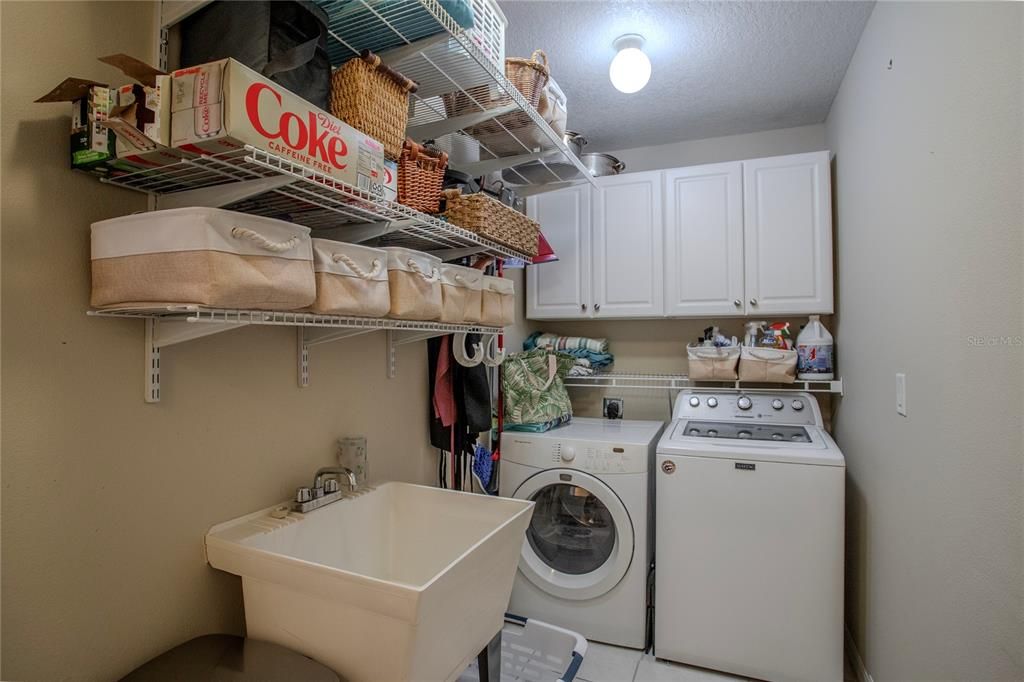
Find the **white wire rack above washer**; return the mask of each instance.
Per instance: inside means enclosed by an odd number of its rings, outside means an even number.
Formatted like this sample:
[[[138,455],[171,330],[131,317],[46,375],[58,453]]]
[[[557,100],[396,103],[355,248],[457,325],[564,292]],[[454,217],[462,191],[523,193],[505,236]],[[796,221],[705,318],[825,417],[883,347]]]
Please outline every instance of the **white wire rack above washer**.
[[[674,374],[607,372],[586,376],[569,376],[563,381],[567,387],[582,388],[610,388],[664,390],[678,390],[683,388],[734,389],[752,392],[765,391],[776,392],[802,392],[843,394],[843,378],[825,381],[797,381],[792,384],[764,384],[755,382],[733,381],[714,382],[700,381],[692,381],[684,374]]]
[[[485,335],[502,334],[502,328],[476,325],[460,325],[436,322],[340,316],[303,312],[208,308],[191,305],[158,307],[115,308],[88,311],[88,315],[99,317],[145,319],[145,401],[151,403],[159,402],[161,397],[162,349],[169,346],[251,325],[263,326],[294,327],[297,331],[297,374],[299,387],[308,386],[310,379],[310,349],[314,346],[372,332],[383,331],[387,334],[386,367],[390,379],[396,375],[396,350],[398,346],[452,333],[469,333]]]

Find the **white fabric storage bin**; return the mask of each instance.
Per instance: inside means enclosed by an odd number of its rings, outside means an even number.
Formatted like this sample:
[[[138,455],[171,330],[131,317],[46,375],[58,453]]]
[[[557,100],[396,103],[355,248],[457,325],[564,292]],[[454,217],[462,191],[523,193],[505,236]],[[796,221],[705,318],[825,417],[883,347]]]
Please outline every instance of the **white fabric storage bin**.
[[[141,213],[94,223],[91,229],[92,287],[91,304],[97,307],[184,304],[196,304],[210,307],[285,310],[306,308],[314,302],[316,294],[309,229],[292,223],[220,209],[194,207]]]
[[[440,269],[442,293],[442,322],[457,324],[475,324],[479,322],[482,314],[482,289],[484,276],[481,270],[457,265],[443,264]]]
[[[483,293],[481,325],[499,327],[514,324],[515,320],[515,305],[514,284],[511,280],[499,277],[485,276]]]
[[[399,247],[386,247],[390,300],[390,318],[431,321],[440,319],[442,312],[442,298],[440,276],[441,260],[426,253]]]
[[[688,378],[697,381],[735,381],[737,377],[737,367],[741,350],[739,346],[720,347],[687,346],[688,366]]]
[[[313,238],[312,242],[317,295],[311,310],[318,313],[372,317],[385,317],[390,311],[390,301],[387,262],[387,254],[385,250],[323,239]]]
[[[793,383],[795,378],[797,359],[797,351],[768,348],[743,346],[740,356],[739,367],[739,380],[744,381],[779,383]]]

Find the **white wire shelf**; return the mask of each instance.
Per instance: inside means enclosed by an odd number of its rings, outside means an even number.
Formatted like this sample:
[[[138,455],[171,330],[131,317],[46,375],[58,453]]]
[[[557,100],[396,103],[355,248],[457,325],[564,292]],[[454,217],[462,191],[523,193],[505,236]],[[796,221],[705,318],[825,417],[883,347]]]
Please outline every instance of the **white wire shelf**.
[[[513,171],[523,185],[543,186],[555,182],[597,182],[559,136],[504,75],[503,68],[498,67],[436,0],[317,0],[328,16],[328,53],[333,66],[339,66],[365,48],[379,53],[387,64],[418,83],[419,88],[412,98],[407,134],[420,142],[439,138],[451,133],[474,138],[480,145],[480,162],[452,162],[453,167],[475,176],[534,162],[545,169],[540,184]],[[165,30],[206,4],[206,0],[163,1],[161,23]],[[458,113],[446,110],[443,98],[458,94],[463,102]],[[511,102],[504,107],[488,109],[482,99],[497,98],[503,95]],[[486,133],[477,127],[487,123]]]
[[[195,156],[171,165],[103,178],[103,182],[154,195],[159,209],[192,206],[219,207],[298,223],[314,229],[314,235],[352,242],[375,241],[381,245],[400,246],[457,257],[478,253],[505,258],[518,258],[531,262],[529,256],[436,217],[384,199],[288,160],[249,146],[241,149],[215,155]]]
[[[843,394],[843,378],[828,381],[797,381],[791,384],[772,384],[738,381],[692,381],[684,374],[674,374],[607,372],[586,376],[569,376],[563,381],[567,387],[584,388],[608,388],[670,390],[678,390],[683,388],[730,389],[740,389],[750,392],[802,392]]]
[[[153,307],[133,307],[90,310],[87,314],[94,317],[140,319],[145,321],[145,345],[144,400],[149,403],[161,402],[162,348],[251,325],[296,327],[298,386],[307,387],[310,380],[310,349],[315,346],[381,330],[387,334],[386,370],[391,379],[396,375],[396,350],[399,346],[443,335],[464,333],[492,336],[502,333],[502,328],[477,325],[460,325],[437,322],[329,315],[308,312],[276,311],[212,308],[193,305],[170,305]]]

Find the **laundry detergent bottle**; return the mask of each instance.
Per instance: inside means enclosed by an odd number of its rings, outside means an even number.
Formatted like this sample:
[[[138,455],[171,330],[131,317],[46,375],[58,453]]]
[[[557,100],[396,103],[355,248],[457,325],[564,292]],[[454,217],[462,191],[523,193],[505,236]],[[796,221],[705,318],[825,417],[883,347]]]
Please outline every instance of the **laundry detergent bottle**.
[[[832,336],[820,321],[820,315],[810,315],[808,324],[799,333],[796,346],[798,354],[797,367],[797,379],[804,381],[828,381],[834,379],[834,342]]]

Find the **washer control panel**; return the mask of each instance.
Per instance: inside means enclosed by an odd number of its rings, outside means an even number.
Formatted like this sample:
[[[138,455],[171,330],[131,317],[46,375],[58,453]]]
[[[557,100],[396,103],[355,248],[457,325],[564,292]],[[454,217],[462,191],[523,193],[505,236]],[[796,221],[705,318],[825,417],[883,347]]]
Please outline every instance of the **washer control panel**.
[[[543,469],[562,468],[574,469],[597,474],[604,473],[637,473],[647,471],[650,455],[648,448],[637,444],[536,438],[520,433],[507,432],[502,435],[501,447],[502,459]]]
[[[820,411],[816,399],[809,393],[782,393],[685,389],[677,396],[673,416],[677,419],[683,418],[705,420],[749,420],[758,422],[809,425],[821,425]]]

